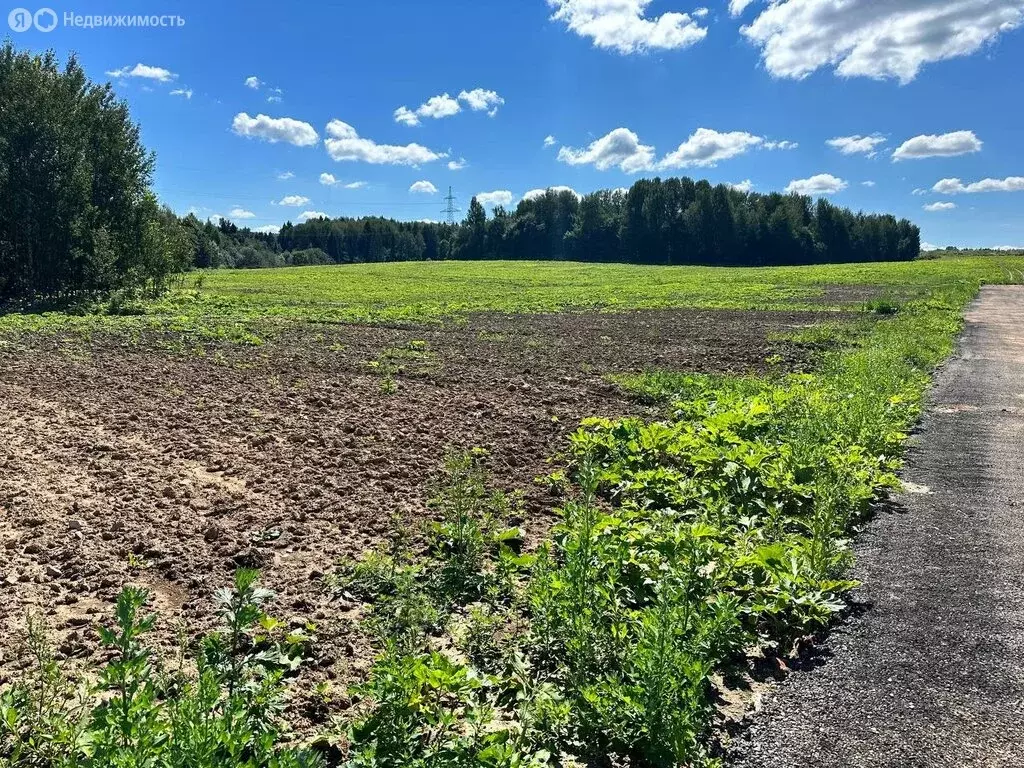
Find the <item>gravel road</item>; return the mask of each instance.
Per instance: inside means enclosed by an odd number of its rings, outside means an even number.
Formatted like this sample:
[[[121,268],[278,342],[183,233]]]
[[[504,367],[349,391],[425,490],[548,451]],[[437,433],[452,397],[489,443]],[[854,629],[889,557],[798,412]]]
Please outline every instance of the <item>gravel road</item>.
[[[917,491],[900,496],[896,511],[880,514],[859,541],[856,575],[864,584],[855,597],[866,610],[831,634],[824,663],[813,670],[793,674],[771,695],[747,732],[738,739],[730,765],[746,768],[793,767],[1024,767],[1024,287],[986,287],[971,308],[957,354],[938,374],[920,433],[914,438],[904,478]]]

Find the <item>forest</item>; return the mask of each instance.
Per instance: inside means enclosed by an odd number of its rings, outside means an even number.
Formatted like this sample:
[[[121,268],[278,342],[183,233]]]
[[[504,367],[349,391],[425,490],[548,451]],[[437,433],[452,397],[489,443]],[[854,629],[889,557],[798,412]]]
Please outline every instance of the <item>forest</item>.
[[[580,197],[570,191],[553,191],[521,201],[513,212],[497,206],[491,216],[474,197],[464,221],[454,226],[429,222],[403,222],[378,217],[315,219],[299,224],[285,223],[278,235],[255,233],[222,219],[218,227],[189,216],[183,221],[196,240],[196,267],[249,267],[451,259],[462,260],[554,260],[669,265],[757,266],[913,260],[920,255],[920,230],[910,222],[887,215],[858,214],[824,200],[795,195],[747,193],[687,178],[637,180],[628,190],[602,190]]]

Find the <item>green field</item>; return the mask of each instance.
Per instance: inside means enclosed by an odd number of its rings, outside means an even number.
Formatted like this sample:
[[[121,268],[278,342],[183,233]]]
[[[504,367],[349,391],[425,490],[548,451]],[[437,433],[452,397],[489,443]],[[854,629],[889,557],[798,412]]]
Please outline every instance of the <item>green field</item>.
[[[431,320],[459,313],[491,310],[505,312],[539,312],[592,307],[607,309],[679,307],[773,309],[820,306],[829,286],[876,286],[883,290],[917,290],[956,280],[1011,281],[1024,271],[1024,257],[1001,259],[963,259],[904,263],[755,268],[663,267],[545,262],[427,262],[207,272],[202,275],[202,290],[181,290],[153,308],[160,312],[238,317],[281,317],[328,321]]]

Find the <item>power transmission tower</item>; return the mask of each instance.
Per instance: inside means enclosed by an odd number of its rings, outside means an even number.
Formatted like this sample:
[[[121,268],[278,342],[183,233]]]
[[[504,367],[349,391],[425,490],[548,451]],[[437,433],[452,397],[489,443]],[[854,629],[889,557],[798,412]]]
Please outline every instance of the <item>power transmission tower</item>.
[[[446,223],[450,225],[455,225],[455,213],[459,210],[455,205],[455,201],[456,199],[452,192],[452,188],[450,185],[448,197],[443,198],[447,203],[447,207],[440,212],[446,215]]]

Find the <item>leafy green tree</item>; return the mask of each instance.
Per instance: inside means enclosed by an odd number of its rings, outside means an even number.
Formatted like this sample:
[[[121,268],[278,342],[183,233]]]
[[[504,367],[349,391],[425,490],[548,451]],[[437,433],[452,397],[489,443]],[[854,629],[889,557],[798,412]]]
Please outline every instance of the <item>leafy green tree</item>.
[[[166,288],[170,274],[194,261],[187,236],[175,216],[161,211],[149,191],[154,159],[145,149],[125,103],[117,100],[110,86],[91,83],[73,55],[61,69],[53,52],[37,55],[19,53],[9,41],[0,46],[0,224],[0,303],[82,299],[125,288],[153,292]]]

